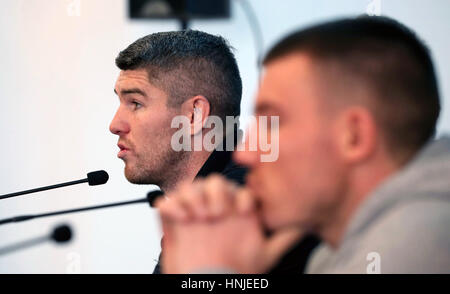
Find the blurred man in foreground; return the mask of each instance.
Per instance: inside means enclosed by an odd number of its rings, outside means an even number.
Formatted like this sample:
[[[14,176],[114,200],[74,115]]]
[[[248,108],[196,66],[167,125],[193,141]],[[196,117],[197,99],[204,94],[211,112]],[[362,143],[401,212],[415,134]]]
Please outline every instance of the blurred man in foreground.
[[[164,266],[171,273],[223,272],[262,273],[274,263],[289,246],[305,233],[312,232],[321,237],[325,244],[317,252],[309,265],[309,273],[450,273],[450,239],[448,235],[450,218],[450,138],[432,141],[440,108],[439,96],[434,68],[428,50],[409,29],[391,19],[378,17],[362,17],[331,22],[294,33],[277,44],[265,58],[265,72],[256,102],[256,116],[279,116],[279,159],[265,164],[259,161],[261,150],[254,152],[244,150],[236,153],[236,160],[250,168],[246,189],[239,189],[217,175],[173,191],[176,196],[158,202],[166,236]],[[271,231],[270,237],[266,237],[265,231]]]

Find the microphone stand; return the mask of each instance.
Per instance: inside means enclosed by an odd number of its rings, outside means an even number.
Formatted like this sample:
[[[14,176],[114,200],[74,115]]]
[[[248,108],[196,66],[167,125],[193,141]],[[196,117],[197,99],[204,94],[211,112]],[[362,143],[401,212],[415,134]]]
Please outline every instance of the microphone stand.
[[[52,189],[59,188],[67,186],[79,184],[88,182],[88,178],[84,179],[64,183],[53,185],[38,188],[17,192],[12,193],[3,195],[0,196],[0,200],[17,196],[28,194],[39,192]]]
[[[87,211],[92,210],[112,207],[131,204],[147,202],[147,197],[142,199],[113,203],[109,204],[94,206],[87,207],[74,209],[60,211],[40,214],[32,215],[26,215],[9,218],[0,220],[0,225],[16,222],[20,222],[37,218],[53,216],[72,213]]]
[[[48,241],[48,236],[41,236],[43,237],[38,237],[23,241],[13,244],[0,248],[0,256],[8,254],[12,252],[24,249],[38,245],[44,243]]]
[[[34,238],[8,245],[0,248],[0,256],[4,255],[20,250],[35,246],[49,241],[53,241],[59,244],[70,242],[73,237],[73,233],[71,227],[68,225],[64,224],[58,226],[54,228],[51,234],[44,236]]]
[[[94,206],[85,207],[73,209],[59,211],[39,214],[18,216],[0,220],[0,225],[11,223],[20,222],[38,218],[54,216],[58,215],[74,213],[106,208],[119,206],[132,204],[143,203],[149,203],[150,207],[154,207],[155,200],[165,194],[162,191],[156,190],[148,193],[146,198],[139,199],[135,200],[127,201],[113,203]]]
[[[91,186],[101,185],[107,183],[109,176],[106,171],[102,170],[97,171],[91,172],[87,174],[87,178],[79,180],[72,181],[59,184],[42,187],[23,191],[0,195],[0,200],[18,196],[39,192],[54,189],[83,183],[87,183]]]

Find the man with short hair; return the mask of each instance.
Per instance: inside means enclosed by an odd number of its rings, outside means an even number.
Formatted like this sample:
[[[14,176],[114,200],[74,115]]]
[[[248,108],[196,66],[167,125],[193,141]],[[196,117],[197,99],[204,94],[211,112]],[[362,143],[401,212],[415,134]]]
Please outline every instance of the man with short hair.
[[[214,172],[219,173],[236,182],[243,184],[245,169],[233,163],[231,159],[231,152],[208,151],[203,148],[199,150],[185,150],[175,151],[171,144],[172,137],[178,129],[170,127],[172,120],[177,116],[187,117],[192,128],[189,136],[201,135],[210,131],[204,127],[207,118],[213,115],[223,118],[227,116],[239,116],[242,91],[242,84],[236,60],[225,39],[199,31],[189,30],[150,34],[137,40],[120,53],[116,60],[116,64],[121,70],[114,89],[120,100],[120,105],[110,126],[110,131],[119,136],[118,145],[120,151],[117,156],[125,162],[125,177],[133,184],[156,184],[167,194],[183,181],[192,182],[195,177],[203,177]],[[160,273],[159,262],[155,269],[155,273]],[[196,122],[200,129],[195,127]]]
[[[116,60],[116,64],[121,70],[115,86],[115,93],[119,96],[120,105],[110,127],[111,132],[119,136],[118,146],[121,150],[118,155],[125,163],[125,176],[131,182],[137,184],[155,184],[168,193],[182,180],[192,181],[211,154],[206,150],[191,152],[184,150],[177,152],[171,146],[171,138],[177,129],[171,127],[171,121],[176,116],[188,117],[193,126],[195,110],[204,121],[211,115],[222,117],[239,115],[242,90],[242,85],[238,68],[234,57],[226,41],[222,38],[198,31],[187,31],[154,33],[136,41],[120,53]],[[200,132],[208,132],[205,128]]]
[[[440,107],[435,71],[427,48],[409,29],[394,20],[383,17],[360,17],[330,22],[299,31],[285,38],[270,51],[264,60],[265,72],[256,101],[256,116],[279,116],[279,156],[276,162],[262,163],[259,159],[264,150],[236,152],[235,160],[250,168],[245,189],[234,188],[220,177],[211,177],[206,180],[173,192],[177,197],[158,201],[164,229],[168,242],[164,244],[167,257],[163,262],[168,272],[228,272],[261,273],[275,263],[286,249],[307,231],[316,234],[325,242],[308,265],[309,273],[450,273],[450,240],[448,236],[450,215],[450,138],[433,141]],[[202,209],[192,209],[193,205],[199,206],[198,195],[203,196]],[[190,255],[179,255],[189,249]],[[210,246],[211,240],[218,246]],[[237,241],[241,246],[232,246]]]

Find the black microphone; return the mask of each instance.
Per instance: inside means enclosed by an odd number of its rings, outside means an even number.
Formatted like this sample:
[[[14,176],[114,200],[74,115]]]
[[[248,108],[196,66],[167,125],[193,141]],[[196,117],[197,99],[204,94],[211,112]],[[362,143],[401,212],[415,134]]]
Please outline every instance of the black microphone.
[[[59,244],[68,242],[72,239],[73,235],[72,230],[68,225],[64,224],[58,226],[54,228],[51,234],[44,236],[35,238],[20,242],[0,248],[0,255],[4,255],[9,253],[34,246],[49,241],[49,240]]]
[[[48,217],[53,216],[72,213],[81,212],[92,210],[107,208],[132,204],[141,203],[148,203],[152,207],[154,207],[154,204],[157,198],[158,198],[165,194],[159,190],[155,190],[157,191],[152,191],[148,193],[146,198],[135,200],[120,202],[113,203],[101,205],[86,207],[59,211],[46,213],[31,215],[26,215],[18,216],[1,220],[0,221],[0,225],[11,223],[20,222],[38,218]]]
[[[79,180],[58,184],[44,187],[17,192],[3,195],[0,195],[0,200],[3,199],[14,197],[27,194],[39,192],[52,189],[78,184],[89,182],[87,183],[92,186],[105,184],[108,180],[109,176],[107,172],[103,170],[95,171],[87,174],[87,178]]]

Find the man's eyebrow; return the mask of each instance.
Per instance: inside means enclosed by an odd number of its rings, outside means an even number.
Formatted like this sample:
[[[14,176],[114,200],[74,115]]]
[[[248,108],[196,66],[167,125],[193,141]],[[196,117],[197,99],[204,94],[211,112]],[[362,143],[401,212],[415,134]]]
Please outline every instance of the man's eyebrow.
[[[123,89],[120,91],[120,95],[134,94],[138,94],[145,97],[147,96],[145,92],[138,88],[133,88],[129,89]],[[115,88],[114,91],[114,92],[117,96],[118,94]]]
[[[279,113],[280,111],[278,107],[276,105],[268,103],[261,103],[256,105],[255,112],[256,114],[267,113]]]

